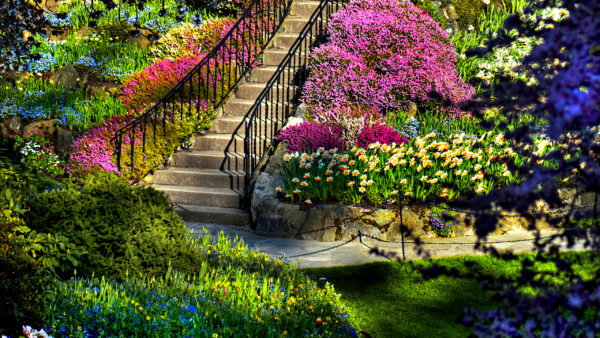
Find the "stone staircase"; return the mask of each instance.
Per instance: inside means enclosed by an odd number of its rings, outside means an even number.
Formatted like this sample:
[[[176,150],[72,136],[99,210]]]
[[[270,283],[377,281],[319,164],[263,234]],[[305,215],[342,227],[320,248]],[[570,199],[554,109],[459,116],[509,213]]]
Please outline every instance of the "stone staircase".
[[[176,209],[185,221],[246,226],[250,225],[250,214],[245,210],[240,209],[244,188],[244,152],[245,120],[250,109],[286,55],[318,5],[320,1],[305,1],[295,0],[292,4],[289,14],[263,54],[262,65],[252,70],[233,92],[220,110],[208,132],[194,137],[191,148],[187,150],[182,150],[175,153],[169,167],[156,171],[151,181],[152,185],[169,196],[172,202],[178,205]],[[264,121],[266,127],[271,127],[270,122]],[[281,93],[288,89],[281,86]]]

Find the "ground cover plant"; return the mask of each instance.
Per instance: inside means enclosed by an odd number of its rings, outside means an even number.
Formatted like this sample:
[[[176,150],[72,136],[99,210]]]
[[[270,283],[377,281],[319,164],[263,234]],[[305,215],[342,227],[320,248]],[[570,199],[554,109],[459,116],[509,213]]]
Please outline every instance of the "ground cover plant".
[[[521,271],[520,261],[534,258],[530,255],[518,255],[518,262],[508,262],[501,259],[488,256],[467,256],[430,260],[414,261],[409,263],[381,262],[355,266],[327,268],[315,268],[303,269],[311,278],[316,279],[323,277],[341,293],[341,302],[347,307],[350,317],[356,324],[357,330],[363,330],[376,337],[413,336],[429,336],[462,337],[478,332],[460,324],[467,314],[466,309],[484,310],[503,306],[501,301],[494,298],[493,294],[480,286],[480,281],[474,276],[461,278],[447,277],[436,279],[423,278],[420,271],[436,265],[468,272],[474,264],[496,278],[509,277],[515,283]],[[589,281],[598,272],[598,257],[588,252],[564,252],[559,256],[574,264],[577,274]],[[549,263],[536,263],[534,270],[538,273],[543,274],[549,271],[557,271],[556,267]]]

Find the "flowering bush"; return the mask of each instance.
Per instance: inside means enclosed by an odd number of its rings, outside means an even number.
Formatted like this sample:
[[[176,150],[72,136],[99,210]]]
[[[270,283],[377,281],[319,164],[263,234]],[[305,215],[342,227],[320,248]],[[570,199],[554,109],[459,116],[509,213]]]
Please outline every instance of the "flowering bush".
[[[529,158],[517,156],[514,149],[505,141],[503,135],[487,132],[478,137],[457,133],[447,136],[439,136],[434,133],[414,139],[406,144],[371,144],[368,149],[353,147],[347,154],[336,149],[329,150],[321,149],[313,153],[294,153],[285,155],[281,170],[289,182],[281,189],[290,200],[309,200],[313,198],[320,200],[334,199],[359,203],[364,196],[379,196],[389,201],[400,195],[423,201],[430,197],[453,199],[460,196],[489,193],[494,187],[502,186],[519,181],[519,177],[508,169],[507,160],[512,160],[518,165],[537,157],[532,154],[533,150],[541,157],[552,149],[544,146],[541,150],[537,146],[521,145],[523,149],[529,151]],[[538,160],[539,165],[545,163]]]
[[[201,27],[188,23],[183,24],[170,30],[167,34],[164,35],[149,49],[150,57],[155,60],[160,60],[168,58],[172,59],[176,59],[186,55],[191,56],[201,53],[207,53],[224,37],[231,25],[235,22],[233,19],[225,18],[221,19],[215,19],[206,21]]]
[[[378,142],[381,144],[402,144],[408,142],[408,138],[403,136],[391,126],[382,123],[378,123],[371,126],[366,126],[357,137],[355,141],[359,147],[367,148],[370,144]]]
[[[115,145],[112,140],[116,131],[133,120],[134,115],[118,116],[105,120],[102,124],[83,135],[73,143],[67,165],[67,172],[78,178],[84,178],[99,172],[118,173],[125,179],[129,181],[136,181],[164,162],[165,156],[170,156],[181,143],[194,132],[206,129],[210,126],[210,119],[212,115],[207,103],[203,101],[194,104],[190,112],[188,105],[176,105],[175,109],[182,113],[175,116],[167,116],[168,122],[163,125],[161,116],[157,122],[157,126],[154,130],[150,117],[145,127],[146,139],[145,152],[138,151],[142,148],[143,136],[142,126],[138,126],[133,133],[127,133],[122,140],[121,171],[118,172],[116,165]],[[134,151],[133,162],[131,156],[132,138]]]
[[[29,141],[26,141],[17,135],[13,136],[15,140],[15,145],[21,155],[21,159],[24,165],[32,170],[39,175],[60,176],[64,174],[63,163],[59,156],[55,153],[50,141],[45,138],[43,133],[39,131],[28,132]]]
[[[400,109],[407,110],[413,102],[422,107],[441,107],[440,102],[431,98],[429,92],[437,92],[443,99],[451,101],[452,107],[442,109],[455,114],[461,113],[456,105],[470,98],[474,93],[474,89],[459,78],[456,68],[456,56],[447,34],[426,12],[407,1],[383,0],[355,0],[333,16],[328,28],[330,39],[328,43],[316,49],[311,58],[311,74],[304,87],[303,99],[310,109],[326,110],[332,107],[355,105],[373,107],[380,111]]]
[[[138,111],[148,104],[159,101],[165,95],[197,64],[202,60],[205,54],[191,56],[186,55],[174,60],[170,59],[165,59],[154,63],[147,67],[142,71],[131,76],[124,83],[121,94],[121,100],[126,108]]]
[[[431,208],[431,213],[428,215],[429,219],[429,225],[430,229],[440,237],[450,237],[454,235],[454,226],[456,225],[456,221],[454,221],[455,214],[451,211],[449,212],[443,209],[443,205],[439,206],[435,206]]]
[[[344,139],[342,135],[342,128],[338,126],[325,124],[314,122],[305,121],[297,125],[293,125],[282,129],[275,139],[287,143],[287,152],[299,152],[308,151],[313,152],[320,148],[329,149],[337,148],[342,149],[345,145]]]

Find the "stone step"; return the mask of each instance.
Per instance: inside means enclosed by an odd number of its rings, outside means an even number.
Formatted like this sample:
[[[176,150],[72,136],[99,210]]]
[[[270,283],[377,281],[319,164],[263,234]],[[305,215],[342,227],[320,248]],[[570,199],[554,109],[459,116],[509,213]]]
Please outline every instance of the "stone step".
[[[209,169],[186,168],[178,167],[170,167],[166,169],[156,171],[152,180],[152,184],[169,185],[194,186],[200,186],[214,188],[244,189],[245,177],[244,172],[236,171]]]
[[[287,33],[296,33],[296,34],[300,33],[305,26],[308,21],[309,17],[291,16],[284,20],[281,31]]]
[[[309,18],[317,8],[321,2],[315,1],[310,0],[308,1],[294,1],[291,6],[290,11],[290,15]]]
[[[246,118],[242,116],[225,116],[215,120],[214,119],[211,129],[208,131],[218,134],[231,134],[235,133],[240,136],[245,136],[246,130],[246,123],[245,125]],[[265,120],[258,120],[258,122],[263,123],[264,126],[269,128],[275,123],[270,119]],[[283,125],[283,121],[281,120],[277,120],[280,127]]]
[[[262,66],[256,68],[252,70],[248,77],[248,81],[254,83],[262,83],[266,85],[271,79],[279,67],[275,66]],[[299,68],[292,68],[290,69],[286,69],[285,73],[280,76],[280,80],[288,82],[288,80],[293,78],[295,71]]]
[[[191,222],[233,225],[243,227],[248,227],[251,223],[251,214],[239,208],[228,208],[212,207],[193,205],[180,204],[175,207],[176,212],[182,217],[185,222]]]
[[[241,200],[243,195],[243,191],[238,189],[214,188],[191,186],[184,186],[162,185],[156,184],[152,186],[167,195],[173,203],[213,207],[234,208],[239,208],[241,204]]]
[[[213,133],[211,134],[207,134],[195,136],[193,144],[191,149],[195,150],[206,151],[228,151],[236,153],[243,153],[244,149],[244,138],[238,135],[230,134],[217,134]]]
[[[235,93],[235,97],[239,99],[251,101],[255,101],[265,89],[265,84],[259,83],[250,82],[239,85]],[[280,85],[275,84],[274,86],[269,89],[270,93],[269,100],[275,102],[278,97],[280,101],[288,101],[287,98],[291,98],[296,92],[297,87],[292,85],[278,84]]]
[[[242,118],[247,115],[254,106],[255,100],[230,99],[223,108],[226,117],[237,117]],[[287,100],[278,102],[270,101],[263,102],[260,109],[261,109],[264,115],[268,111],[270,115],[282,116],[282,114],[290,114],[293,106],[294,105],[285,103]],[[276,92],[271,95],[278,95],[284,100],[288,95],[292,96],[293,93],[288,94],[283,92],[277,93]]]
[[[291,48],[299,37],[299,33],[279,33],[274,36],[269,46],[274,48],[283,49],[287,50]],[[314,34],[312,37],[308,37],[304,40],[303,44],[308,43],[309,39],[311,43],[316,40],[316,36]]]
[[[263,55],[263,65],[270,66],[279,66],[284,59],[289,53],[289,49],[270,48],[265,51]],[[304,48],[301,54],[296,56],[297,64],[300,58],[306,58],[308,61],[309,52]]]
[[[227,170],[244,171],[244,156],[243,152],[235,153],[220,151],[208,151],[186,150],[180,150],[173,155],[172,165],[178,167],[205,169],[214,169]]]

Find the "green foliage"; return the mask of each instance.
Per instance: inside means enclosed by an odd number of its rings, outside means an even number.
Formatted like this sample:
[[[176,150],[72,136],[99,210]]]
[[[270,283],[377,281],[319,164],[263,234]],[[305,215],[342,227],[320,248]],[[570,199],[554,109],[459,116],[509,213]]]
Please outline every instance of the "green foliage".
[[[30,244],[26,235],[29,230],[24,224],[23,218],[27,209],[26,204],[34,190],[31,174],[20,175],[12,166],[8,166],[3,158],[0,165],[0,281],[0,333],[9,332],[17,332],[24,318],[33,325],[41,325],[42,296],[48,284],[47,278],[49,274],[42,268],[43,264],[31,256]]]
[[[430,210],[432,212],[428,215],[429,217],[429,225],[430,229],[440,237],[450,237],[454,235],[455,226],[456,224],[454,211],[446,211],[447,205],[444,203],[441,204],[432,206]]]
[[[510,2],[513,0],[488,0],[489,4],[485,4],[482,0],[458,0],[452,2],[456,10],[456,13],[458,17],[457,21],[461,30],[468,30],[469,26],[477,27],[483,18],[484,21],[486,17],[489,17],[490,11],[506,11],[505,1]]]
[[[468,337],[471,332],[459,323],[465,308],[483,309],[502,306],[498,301],[494,301],[492,295],[481,288],[476,278],[457,278],[443,277],[424,280],[418,271],[436,265],[456,269],[466,273],[475,267],[480,271],[484,271],[499,279],[508,278],[512,280],[518,277],[524,260],[533,258],[534,254],[517,255],[517,261],[508,261],[488,255],[482,256],[467,256],[438,259],[417,260],[403,264],[395,262],[380,262],[354,266],[302,269],[305,273],[314,279],[326,277],[342,295],[341,301],[347,308],[352,322],[360,329],[369,333],[374,337]],[[593,278],[600,267],[599,257],[592,252],[561,252],[560,257],[574,266],[576,273],[586,280]],[[551,263],[535,263],[532,269],[536,274],[558,269]],[[569,285],[567,280],[557,281]]]
[[[231,241],[221,233],[217,239],[211,240],[205,232],[199,239],[199,253],[206,259],[196,266],[196,272],[187,276],[169,269],[164,275],[157,278],[142,276],[126,277],[121,284],[104,278],[72,279],[54,288],[46,313],[49,320],[46,324],[50,334],[66,335],[135,336],[165,337],[170,336],[230,337],[247,336],[279,337],[289,335],[336,337],[349,335],[352,329],[349,325],[346,314],[332,285],[328,284],[321,288],[293,266],[279,259],[270,260],[266,255],[250,250],[240,240]]]
[[[95,177],[90,177],[83,187],[67,181],[62,189],[57,189],[37,195],[33,198],[26,220],[30,227],[39,232],[46,232],[66,237],[71,242],[85,250],[87,254],[81,257],[81,263],[77,271],[85,276],[95,274],[123,280],[128,272],[134,275],[140,274],[157,276],[164,275],[169,261],[179,271],[189,271],[197,265],[200,258],[196,255],[185,226],[172,208],[163,194],[151,188],[139,187],[130,187],[114,174]],[[69,276],[73,271],[66,271],[63,275]]]

